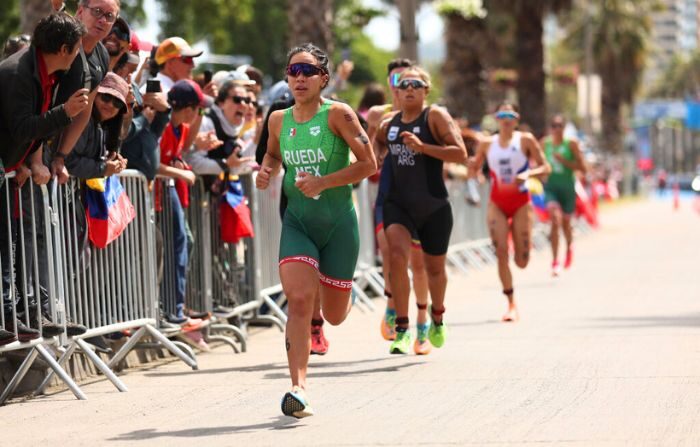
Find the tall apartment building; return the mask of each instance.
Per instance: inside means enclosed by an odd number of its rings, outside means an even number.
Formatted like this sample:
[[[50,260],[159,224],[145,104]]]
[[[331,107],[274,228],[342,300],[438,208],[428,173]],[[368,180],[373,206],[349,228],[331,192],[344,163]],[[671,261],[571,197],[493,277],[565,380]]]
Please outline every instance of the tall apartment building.
[[[652,19],[653,25],[652,31],[650,60],[645,73],[645,85],[654,85],[661,75],[669,66],[674,56],[679,55],[687,55],[698,49],[700,12],[700,0],[661,0],[665,7],[663,11],[653,13]]]

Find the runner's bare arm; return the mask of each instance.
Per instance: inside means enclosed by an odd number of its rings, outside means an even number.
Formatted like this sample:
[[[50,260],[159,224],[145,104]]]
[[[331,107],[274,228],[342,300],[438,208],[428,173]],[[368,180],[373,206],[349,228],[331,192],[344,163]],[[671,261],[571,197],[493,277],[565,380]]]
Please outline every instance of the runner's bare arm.
[[[272,113],[268,121],[269,136],[267,149],[259,172],[256,178],[256,186],[260,189],[265,189],[269,184],[270,179],[277,175],[282,165],[282,160],[280,148],[280,135],[282,122],[284,111],[280,110]]]
[[[431,145],[423,143],[417,146],[418,151],[435,158],[448,162],[466,164],[468,156],[465,145],[460,132],[455,122],[446,110],[441,107],[432,107],[429,112],[428,117],[428,121],[431,131],[441,145]]]
[[[532,168],[527,171],[527,175],[531,177],[547,176],[551,171],[551,167],[546,160],[543,150],[538,141],[531,133],[523,132],[521,141],[526,154],[529,160],[531,160],[536,167]]]
[[[382,165],[385,158],[388,154],[388,148],[386,142],[387,129],[390,122],[392,118],[387,118],[380,123],[372,141],[373,148],[378,165]]]
[[[345,140],[356,159],[354,163],[345,168],[323,177],[323,189],[331,188],[355,183],[375,173],[377,168],[376,160],[370,142],[355,113],[348,105],[341,103],[336,103],[331,106],[328,119],[328,124],[331,131]]]
[[[587,170],[587,168],[582,152],[578,143],[579,142],[575,140],[570,140],[570,147],[574,157],[574,161],[568,163],[571,163],[571,166],[566,166],[571,169],[580,171],[585,174]]]
[[[480,139],[476,149],[476,153],[474,157],[470,157],[467,164],[469,170],[468,177],[472,178],[476,176],[478,172],[482,167],[485,160],[488,149],[491,143],[491,137],[485,137]]]
[[[366,120],[368,125],[367,132],[368,138],[372,141],[382,121],[385,111],[385,107],[381,105],[377,105],[370,108],[368,112]]]

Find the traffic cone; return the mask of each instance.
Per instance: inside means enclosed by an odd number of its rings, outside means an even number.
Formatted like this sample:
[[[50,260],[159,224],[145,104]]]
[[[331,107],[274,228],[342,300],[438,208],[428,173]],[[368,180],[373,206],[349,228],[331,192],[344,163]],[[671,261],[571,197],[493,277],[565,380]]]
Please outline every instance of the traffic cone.
[[[679,184],[676,182],[673,187],[673,207],[674,211],[678,211],[680,204],[680,199],[679,195],[680,191]]]

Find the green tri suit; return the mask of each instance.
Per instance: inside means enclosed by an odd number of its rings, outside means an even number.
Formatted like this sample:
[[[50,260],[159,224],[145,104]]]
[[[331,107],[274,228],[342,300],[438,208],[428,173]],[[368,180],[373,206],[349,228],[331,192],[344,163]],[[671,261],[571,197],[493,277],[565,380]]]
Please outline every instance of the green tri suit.
[[[568,139],[564,139],[560,145],[555,147],[550,136],[545,141],[545,155],[548,162],[552,168],[551,172],[544,187],[547,203],[553,202],[558,203],[565,214],[572,214],[575,209],[576,194],[575,191],[575,178],[573,170],[565,166],[554,157],[555,152],[559,154],[566,160],[573,162],[575,158]]]
[[[350,165],[350,150],[348,144],[340,137],[335,135],[328,126],[328,119],[332,101],[325,99],[319,110],[313,118],[303,123],[295,122],[291,108],[285,109],[280,139],[280,151],[286,170],[283,181],[283,189],[289,201],[283,219],[279,258],[280,265],[289,262],[304,262],[319,270],[321,283],[329,287],[350,291],[359,252],[359,238],[357,217],[353,205],[351,184],[325,190],[315,198],[306,197],[295,185],[297,174],[302,171],[315,176],[324,176],[340,170]]]

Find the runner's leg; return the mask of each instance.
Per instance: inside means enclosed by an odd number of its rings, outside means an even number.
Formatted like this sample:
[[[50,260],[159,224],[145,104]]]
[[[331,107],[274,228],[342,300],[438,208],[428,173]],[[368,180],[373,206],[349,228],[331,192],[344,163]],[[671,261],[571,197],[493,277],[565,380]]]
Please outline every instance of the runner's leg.
[[[289,262],[280,265],[280,276],[284,292],[288,302],[288,319],[286,327],[286,347],[290,374],[293,386],[297,386],[306,389],[306,376],[311,344],[309,328],[313,312],[315,298],[318,293],[319,283],[319,276],[317,270],[310,265],[302,262]]]
[[[527,267],[530,259],[532,229],[534,220],[534,213],[531,205],[528,203],[517,210],[512,220],[512,234],[515,252],[514,260],[516,265],[521,268]]]

